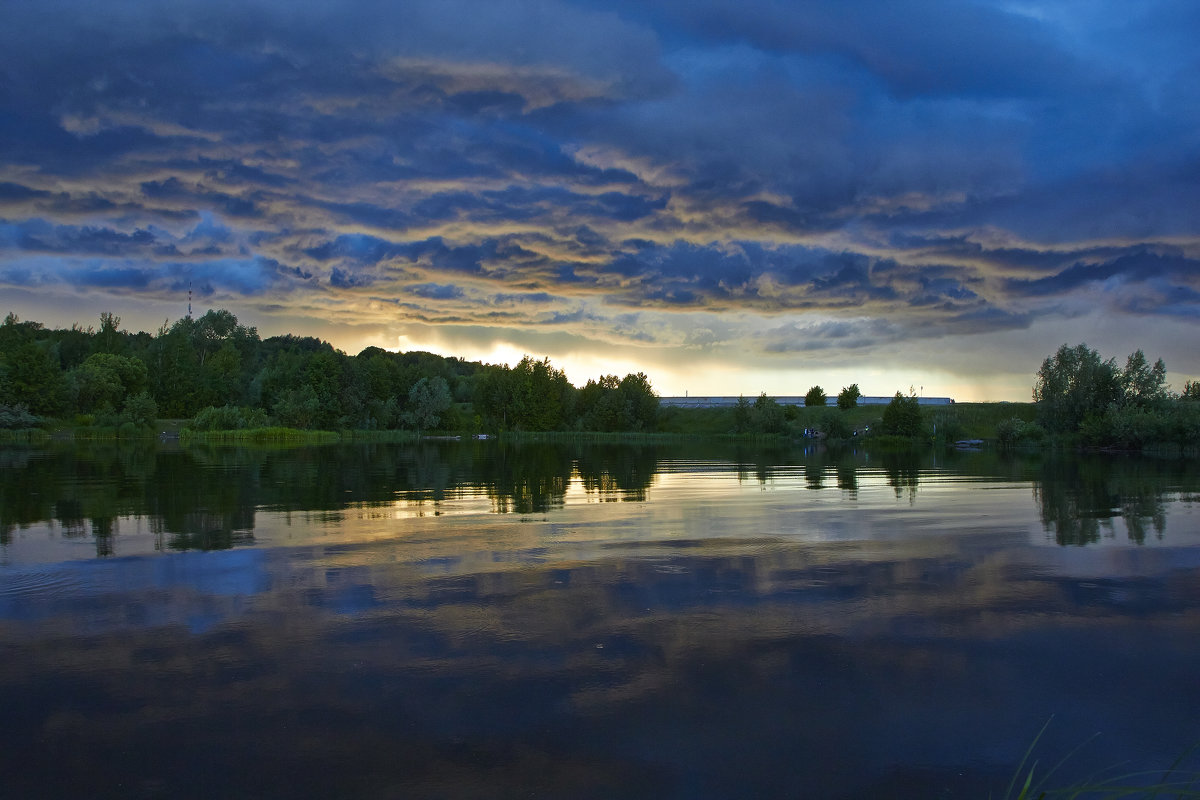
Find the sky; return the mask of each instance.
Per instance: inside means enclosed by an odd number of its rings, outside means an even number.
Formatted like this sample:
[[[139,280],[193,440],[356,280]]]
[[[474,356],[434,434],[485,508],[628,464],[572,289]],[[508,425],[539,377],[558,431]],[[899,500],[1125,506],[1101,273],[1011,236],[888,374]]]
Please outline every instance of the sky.
[[[1037,368],[1059,345],[1085,343],[1121,363],[1135,349],[1165,360],[1174,390],[1200,373],[1200,5],[1189,0],[878,0],[406,0],[402,2],[5,0],[0,37],[0,311],[56,327],[97,324],[101,311],[116,313],[125,329],[153,331],[186,315],[224,307],[265,336],[288,332],[321,337],[351,355],[368,346],[429,351],[495,363],[546,356],[578,386],[599,375],[644,371],[662,395],[795,395],[821,384],[830,395],[853,382],[868,396],[910,391],[958,399],[1028,401]]]

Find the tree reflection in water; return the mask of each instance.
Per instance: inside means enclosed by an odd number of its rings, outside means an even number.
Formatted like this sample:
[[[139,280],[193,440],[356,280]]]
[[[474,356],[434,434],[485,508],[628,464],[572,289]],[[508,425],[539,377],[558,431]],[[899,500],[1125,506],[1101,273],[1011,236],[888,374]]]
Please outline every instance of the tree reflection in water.
[[[884,469],[888,477],[888,483],[893,488],[896,498],[907,497],[910,504],[915,504],[921,464],[919,455],[914,452],[884,452],[882,459]]]
[[[1152,529],[1156,539],[1162,539],[1166,526],[1166,499],[1178,491],[1195,491],[1197,479],[1186,461],[1118,457],[1106,455],[1087,456],[1050,458],[1041,465],[1040,475],[1034,484],[1034,496],[1039,502],[1043,525],[1059,545],[1086,545],[1117,536],[1116,519],[1122,520],[1128,539],[1142,545]]]
[[[918,485],[936,470],[972,477],[1031,483],[1045,530],[1061,545],[1087,545],[1118,534],[1121,526],[1134,544],[1164,537],[1167,499],[1200,492],[1200,479],[1184,460],[1062,455],[1049,458],[998,453],[888,452],[873,455],[857,448],[756,446],[698,443],[642,445],[569,443],[428,442],[417,445],[349,444],[292,448],[189,446],[110,442],[58,444],[48,449],[10,448],[0,450],[0,544],[7,545],[16,529],[43,521],[56,521],[63,539],[95,538],[97,556],[111,555],[124,518],[145,517],[159,550],[219,550],[253,543],[257,511],[341,512],[348,508],[424,507],[462,498],[487,498],[494,514],[544,515],[563,507],[573,481],[590,497],[603,501],[646,502],[664,461],[710,470],[733,469],[739,481],[754,481],[764,487],[777,480],[800,481],[806,489],[821,491],[833,480],[847,502],[857,502],[866,476],[882,477],[898,498],[916,505]]]

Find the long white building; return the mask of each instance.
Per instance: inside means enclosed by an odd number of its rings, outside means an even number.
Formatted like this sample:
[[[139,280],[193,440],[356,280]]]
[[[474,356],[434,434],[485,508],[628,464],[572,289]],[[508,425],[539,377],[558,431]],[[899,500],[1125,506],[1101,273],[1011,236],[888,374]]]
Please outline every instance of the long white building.
[[[659,397],[660,406],[687,408],[714,408],[733,407],[737,405],[739,397],[733,396],[686,396],[682,397]],[[805,406],[804,396],[775,396],[770,398],[781,405]],[[887,405],[894,397],[860,396],[857,401],[858,405]],[[955,402],[952,398],[940,397],[917,397],[919,405],[949,405]],[[826,406],[836,406],[836,396],[829,396],[826,401]],[[757,396],[746,396],[747,400],[752,403],[756,400]]]

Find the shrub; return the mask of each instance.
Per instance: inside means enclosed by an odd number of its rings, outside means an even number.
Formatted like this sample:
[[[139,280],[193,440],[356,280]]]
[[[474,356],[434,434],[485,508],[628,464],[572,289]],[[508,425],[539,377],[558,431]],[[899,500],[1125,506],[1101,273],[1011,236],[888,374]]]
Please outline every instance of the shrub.
[[[1116,448],[1126,450],[1139,450],[1150,444],[1170,442],[1174,438],[1171,420],[1168,414],[1158,409],[1130,407],[1121,408],[1113,405],[1101,413],[1088,415],[1080,425],[1080,435],[1084,444],[1093,447]]]
[[[857,407],[857,401],[862,396],[857,383],[843,388],[841,392],[837,395],[837,405],[839,409],[845,410]]]
[[[1045,430],[1037,423],[1025,421],[1017,417],[1012,417],[998,423],[996,429],[997,442],[1003,447],[1010,447],[1022,444],[1030,444],[1042,441],[1046,435]]]
[[[125,404],[123,412],[123,417],[137,426],[144,428],[152,427],[156,420],[158,411],[156,403],[148,392],[144,391],[130,397]]]
[[[921,410],[917,398],[913,396],[905,397],[898,391],[884,411],[881,424],[882,434],[903,437],[914,437],[920,435],[922,424]]]
[[[0,429],[7,429],[12,430],[34,428],[42,422],[41,418],[29,412],[23,404],[8,405],[0,404]]]
[[[852,430],[844,415],[835,411],[831,411],[824,414],[819,425],[819,429],[823,432],[828,439],[840,440],[850,438]]]

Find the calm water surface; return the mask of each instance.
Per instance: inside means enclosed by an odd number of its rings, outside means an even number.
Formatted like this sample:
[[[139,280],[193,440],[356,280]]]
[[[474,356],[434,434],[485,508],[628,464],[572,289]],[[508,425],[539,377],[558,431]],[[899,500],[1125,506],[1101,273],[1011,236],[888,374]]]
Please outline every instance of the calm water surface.
[[[1060,777],[1164,768],[1200,738],[1200,481],[1193,462],[1107,458],[1004,458],[990,453],[911,456],[683,447],[510,446],[440,443],[258,450],[157,446],[0,449],[0,765],[7,797],[120,797],[1001,797],[1027,746],[1050,719],[1037,751],[1047,765],[1074,751]]]

